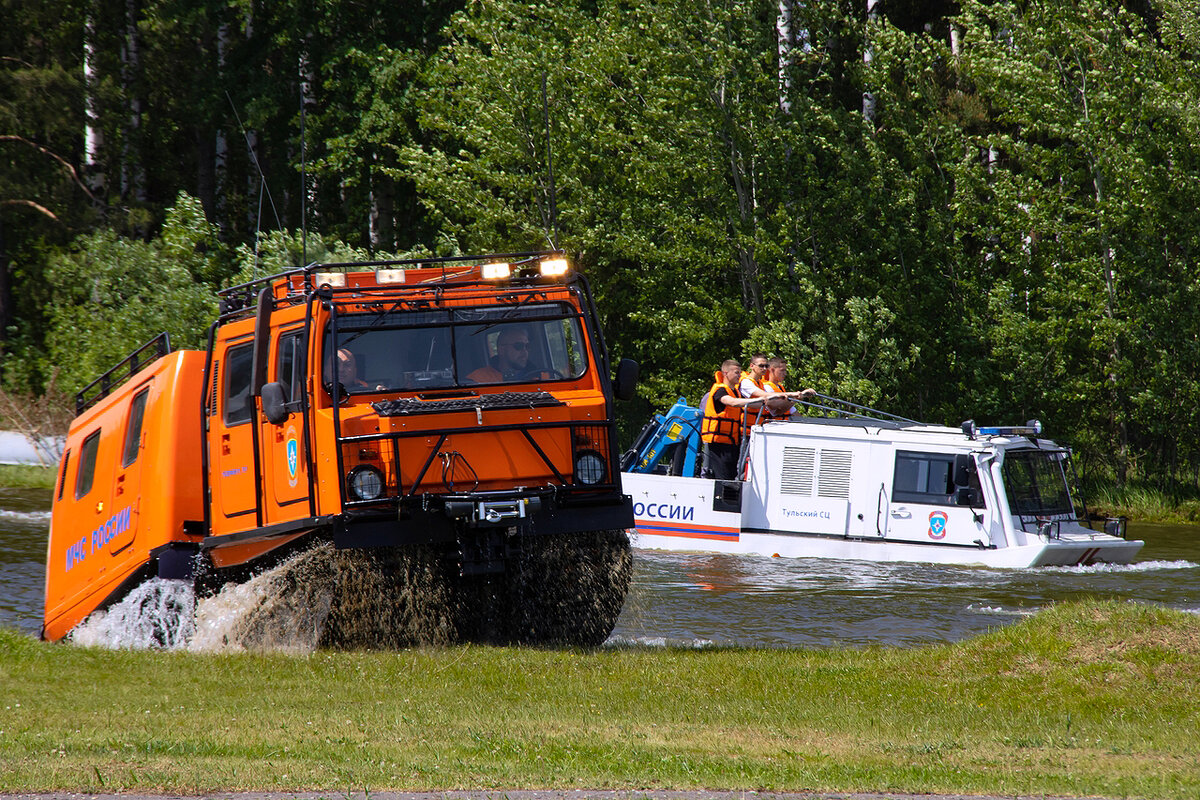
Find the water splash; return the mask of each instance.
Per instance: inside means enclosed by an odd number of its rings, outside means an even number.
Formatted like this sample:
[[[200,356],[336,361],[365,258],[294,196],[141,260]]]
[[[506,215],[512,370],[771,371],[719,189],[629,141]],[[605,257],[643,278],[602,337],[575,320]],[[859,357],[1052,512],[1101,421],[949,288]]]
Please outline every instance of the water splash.
[[[94,613],[70,637],[76,644],[135,649],[185,649],[197,652],[253,650],[310,653],[319,648],[388,649],[417,645],[443,645],[459,641],[601,644],[614,627],[630,582],[631,554],[623,532],[609,531],[569,536],[543,537],[526,543],[506,574],[462,578],[448,552],[430,547],[397,547],[339,551],[327,543],[318,544],[241,583],[229,583],[213,596],[196,599],[189,581],[148,580],[107,610]]]
[[[187,649],[196,652],[239,650],[268,650],[301,653],[309,653],[316,649],[329,614],[334,576],[325,547],[316,547],[298,554],[243,583],[228,583],[214,596],[200,599],[196,607],[194,633],[187,643]]]
[[[1044,571],[1063,572],[1077,574],[1123,573],[1133,573],[1166,570],[1181,570],[1199,568],[1200,564],[1185,560],[1152,560],[1123,564],[1098,563],[1089,565],[1057,566],[1043,567]]]
[[[9,521],[31,525],[44,525],[48,524],[51,518],[51,512],[38,510],[34,511],[25,511],[0,508],[0,520]]]
[[[74,644],[114,649],[175,649],[183,646],[191,636],[194,629],[195,596],[189,581],[153,578],[137,586],[118,603],[105,610],[95,612],[72,631],[68,638]]]

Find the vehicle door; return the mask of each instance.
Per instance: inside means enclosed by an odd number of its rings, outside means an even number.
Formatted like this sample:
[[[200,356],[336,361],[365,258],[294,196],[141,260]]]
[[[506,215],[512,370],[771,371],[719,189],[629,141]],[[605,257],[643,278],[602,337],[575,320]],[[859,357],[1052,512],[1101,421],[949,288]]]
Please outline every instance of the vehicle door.
[[[987,511],[974,467],[973,455],[911,450],[895,450],[890,485],[885,485],[886,511],[880,515],[886,524],[885,537],[897,541],[954,546],[977,546],[989,544],[986,520]]]
[[[208,443],[212,533],[217,534],[236,532],[256,527],[257,496],[252,419],[254,415],[251,394],[253,347],[252,334],[231,341],[218,343],[214,348],[210,393]]]
[[[151,398],[154,380],[152,379],[135,389],[124,422],[120,453],[113,490],[112,509],[116,521],[111,530],[107,547],[110,553],[116,554],[132,544],[137,529],[137,519],[140,513],[141,479],[144,459],[142,455],[145,445],[145,423],[147,408]]]
[[[266,524],[295,519],[309,515],[308,455],[305,443],[303,406],[297,405],[284,422],[278,425],[272,424],[262,417],[259,439],[263,451],[262,464],[272,503],[266,504]],[[298,326],[281,332],[276,339],[268,380],[280,382],[284,390],[286,402],[290,404],[304,400],[305,380],[305,340],[302,327]]]

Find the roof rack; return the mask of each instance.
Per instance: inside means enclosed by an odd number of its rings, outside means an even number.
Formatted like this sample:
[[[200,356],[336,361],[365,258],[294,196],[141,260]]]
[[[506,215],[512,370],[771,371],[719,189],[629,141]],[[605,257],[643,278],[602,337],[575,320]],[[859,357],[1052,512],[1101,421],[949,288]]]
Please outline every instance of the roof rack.
[[[461,273],[447,272],[448,268],[456,264],[471,262],[476,264],[492,261],[531,261],[549,256],[561,256],[562,250],[449,256],[435,256],[398,260],[372,260],[349,262],[312,263],[220,290],[216,293],[220,299],[220,311],[222,315],[253,306],[257,294],[262,288],[277,280],[298,275],[304,275],[304,295],[310,294],[317,288],[313,285],[312,276],[316,273],[367,268],[377,269],[418,268],[442,268],[443,275],[440,282],[446,283],[462,277]]]
[[[75,399],[76,416],[111,393],[115,389],[143,368],[171,352],[171,347],[168,332],[163,332],[138,348],[79,392]],[[97,390],[94,396],[89,397],[89,391]]]

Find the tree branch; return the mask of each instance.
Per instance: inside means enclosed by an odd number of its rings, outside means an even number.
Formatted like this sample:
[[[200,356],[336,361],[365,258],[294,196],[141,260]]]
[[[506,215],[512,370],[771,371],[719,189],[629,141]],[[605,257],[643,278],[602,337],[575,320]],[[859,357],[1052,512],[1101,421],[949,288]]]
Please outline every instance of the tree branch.
[[[10,141],[27,145],[58,162],[69,175],[72,180],[87,196],[94,203],[100,203],[92,192],[80,178],[74,166],[57,154],[40,144],[13,134],[0,134],[0,142]]]
[[[45,207],[31,200],[19,199],[7,199],[5,200],[0,200],[0,206],[15,205],[22,205],[33,209],[55,222],[61,222],[54,213]]]

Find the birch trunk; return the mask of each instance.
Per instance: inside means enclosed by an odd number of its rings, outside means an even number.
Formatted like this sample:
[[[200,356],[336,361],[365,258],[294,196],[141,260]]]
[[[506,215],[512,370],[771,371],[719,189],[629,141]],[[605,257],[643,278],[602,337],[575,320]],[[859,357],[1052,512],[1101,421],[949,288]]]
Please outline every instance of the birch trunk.
[[[879,23],[882,17],[882,8],[883,0],[867,0],[866,6],[867,16],[867,22],[865,30],[863,60],[866,73],[873,62],[873,49],[871,41],[875,26]],[[862,112],[865,120],[874,125],[876,118],[876,96],[868,89],[864,89],[862,96]]]
[[[83,63],[85,98],[85,120],[83,166],[83,175],[87,186],[94,196],[102,198],[105,188],[105,176],[101,163],[103,144],[103,133],[100,125],[99,72],[96,63],[96,39],[97,35],[95,2],[88,6],[88,15],[85,21],[83,43]]]

